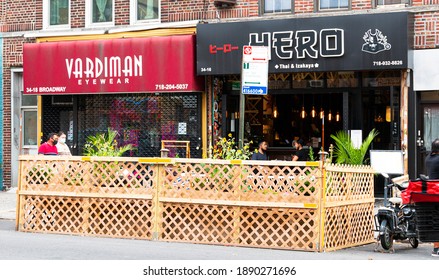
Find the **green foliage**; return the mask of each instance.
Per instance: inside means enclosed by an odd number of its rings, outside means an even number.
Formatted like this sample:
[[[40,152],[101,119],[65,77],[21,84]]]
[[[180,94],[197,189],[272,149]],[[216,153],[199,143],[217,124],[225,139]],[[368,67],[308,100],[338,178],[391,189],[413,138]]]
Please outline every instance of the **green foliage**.
[[[84,155],[89,156],[108,156],[117,157],[122,156],[125,152],[136,149],[130,144],[118,147],[118,144],[115,138],[119,133],[109,128],[107,133],[99,133],[94,136],[92,135],[88,137],[86,143],[84,147]]]
[[[331,135],[331,138],[335,141],[335,145],[333,153],[336,158],[336,163],[343,164],[359,165],[366,164],[368,160],[365,158],[370,145],[374,139],[379,133],[374,129],[372,129],[369,134],[358,149],[354,147],[353,143],[350,137],[347,132],[343,131],[338,131],[335,135]]]
[[[212,158],[215,159],[227,159],[225,160],[236,159],[247,160],[251,158],[252,153],[250,150],[250,145],[252,142],[247,143],[242,149],[239,149],[236,144],[234,139],[230,133],[227,138],[219,138],[219,140],[212,149]]]
[[[310,162],[311,161],[315,161],[314,152],[313,148],[311,146],[309,149],[309,155],[308,153],[309,157]]]

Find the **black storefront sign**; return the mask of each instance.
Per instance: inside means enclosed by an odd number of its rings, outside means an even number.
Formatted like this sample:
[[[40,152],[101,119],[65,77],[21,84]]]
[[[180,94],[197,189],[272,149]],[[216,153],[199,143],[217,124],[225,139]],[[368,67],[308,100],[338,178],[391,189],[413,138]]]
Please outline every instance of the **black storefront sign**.
[[[412,67],[408,64],[408,51],[411,47],[413,35],[409,33],[412,16],[406,12],[399,13],[371,14],[288,19],[238,22],[197,24],[197,75],[230,74],[237,74],[241,73],[242,47],[246,45],[259,46],[268,46],[271,51],[269,73],[296,72],[372,70],[389,69],[403,69]]]

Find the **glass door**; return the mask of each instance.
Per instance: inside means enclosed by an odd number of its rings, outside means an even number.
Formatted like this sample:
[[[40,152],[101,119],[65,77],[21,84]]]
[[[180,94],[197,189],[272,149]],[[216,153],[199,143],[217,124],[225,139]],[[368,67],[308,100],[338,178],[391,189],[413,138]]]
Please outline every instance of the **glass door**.
[[[422,117],[423,126],[422,124],[423,131],[418,131],[418,145],[424,146],[421,150],[421,173],[426,174],[425,163],[425,158],[431,151],[431,143],[437,138],[439,138],[439,105],[435,104],[427,104],[423,106],[423,119]]]

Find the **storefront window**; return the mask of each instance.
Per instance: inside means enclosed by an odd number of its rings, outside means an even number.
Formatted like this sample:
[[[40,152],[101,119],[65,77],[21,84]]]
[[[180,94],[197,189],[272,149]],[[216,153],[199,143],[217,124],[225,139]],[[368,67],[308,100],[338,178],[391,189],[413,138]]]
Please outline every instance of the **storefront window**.
[[[280,13],[291,12],[292,6],[292,1],[290,0],[264,0],[264,6],[263,4],[264,9],[264,13]]]
[[[88,136],[106,132],[109,128],[118,132],[117,141],[119,145],[131,144],[136,148],[125,156],[160,157],[161,140],[177,140],[190,141],[190,157],[201,157],[201,93],[150,93],[148,94],[117,94],[85,95],[75,96],[76,100],[73,104],[78,105],[58,105],[53,103],[51,96],[43,96],[43,134],[47,136],[50,132],[62,130],[72,134],[72,140],[70,144],[75,147],[73,153],[81,155]],[[185,151],[176,150],[169,153],[169,157],[185,157]],[[68,115],[77,115],[70,128]]]
[[[342,9],[346,9],[349,8],[349,0],[320,0],[319,3],[319,10]]]

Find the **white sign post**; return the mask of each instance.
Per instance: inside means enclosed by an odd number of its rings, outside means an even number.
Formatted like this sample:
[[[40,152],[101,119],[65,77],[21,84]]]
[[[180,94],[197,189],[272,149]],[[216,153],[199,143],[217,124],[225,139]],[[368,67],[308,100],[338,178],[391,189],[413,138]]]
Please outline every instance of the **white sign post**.
[[[242,94],[247,94],[266,95],[268,91],[268,68],[269,58],[268,47],[262,46],[244,46],[243,50],[242,71],[241,80],[242,78],[241,89]]]

